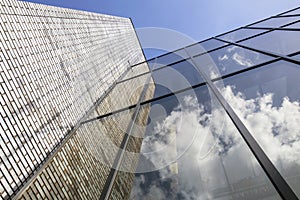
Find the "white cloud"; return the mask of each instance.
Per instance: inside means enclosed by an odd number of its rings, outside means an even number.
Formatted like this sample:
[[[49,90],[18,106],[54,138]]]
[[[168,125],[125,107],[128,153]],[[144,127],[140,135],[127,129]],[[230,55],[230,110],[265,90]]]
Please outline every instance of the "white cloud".
[[[218,59],[220,61],[228,60],[230,58],[225,54],[223,57],[219,56]]]
[[[240,47],[234,46],[233,46],[229,48],[228,47],[227,52],[229,52],[230,53],[236,49]]]
[[[247,59],[237,53],[234,53],[232,57],[232,59],[238,63],[240,65],[248,67],[253,66],[253,62],[249,59]]]
[[[273,107],[273,95],[269,93],[255,99],[250,100],[246,100],[241,93],[234,95],[231,87],[227,86],[222,92],[242,120],[269,157],[276,164],[280,159],[285,161],[285,165],[289,165],[292,163],[296,163],[300,165],[300,132],[299,128],[300,120],[300,107],[299,102],[292,102],[286,97],[284,98],[280,107]]]
[[[162,121],[158,122],[154,133],[151,138],[146,138],[144,141],[142,151],[153,164],[153,168],[161,169],[159,172],[160,177],[147,184],[164,199],[164,191],[157,182],[168,178],[178,183],[176,193],[183,199],[212,199],[216,189],[227,188],[233,187],[227,184],[235,184],[243,181],[250,184],[249,179],[257,177],[265,176],[261,168],[233,124],[224,111],[218,105],[214,107],[210,113],[205,113],[203,105],[199,105],[195,98],[188,96],[184,99],[185,105],[180,106]],[[267,94],[254,99],[246,100],[245,96],[241,93],[234,93],[232,86],[228,86],[222,89],[223,94],[258,142],[280,171],[285,170],[292,166],[300,166],[300,134],[299,130],[300,118],[300,106],[298,102],[291,102],[288,98],[284,98],[280,107],[276,107],[272,106],[273,100],[273,94]],[[163,168],[165,165],[176,162],[178,169],[178,174],[176,174],[167,167]],[[176,129],[176,135],[171,133]],[[147,176],[142,179],[145,183]],[[139,183],[134,185],[139,188]],[[152,152],[152,154],[148,154],[144,152]],[[271,184],[267,182],[264,184]]]

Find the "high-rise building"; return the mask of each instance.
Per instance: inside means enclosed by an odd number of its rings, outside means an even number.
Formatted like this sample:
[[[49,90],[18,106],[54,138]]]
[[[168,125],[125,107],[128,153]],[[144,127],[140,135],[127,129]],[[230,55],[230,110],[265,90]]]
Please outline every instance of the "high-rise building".
[[[146,81],[150,83],[151,79],[143,77],[121,83],[123,79],[129,78],[135,74],[149,71],[147,63],[140,64],[137,69],[130,69],[133,65],[146,61],[130,19],[48,6],[18,1],[5,0],[0,2],[1,6],[0,30],[1,50],[0,62],[1,68],[1,129],[0,152],[1,156],[0,193],[1,199],[17,198],[22,199],[98,199],[104,187],[109,187],[108,177],[115,176],[114,180],[123,184],[114,184],[111,196],[115,199],[128,196],[132,182],[133,174],[115,174],[112,170],[120,155],[121,147],[125,145],[131,151],[139,152],[141,140],[125,136],[126,130],[130,125],[131,119],[135,113],[135,107],[120,115],[116,114],[108,117],[100,123],[82,123],[88,119],[110,113],[118,109],[135,104],[145,97],[151,98],[154,89],[144,88]],[[134,168],[135,157],[129,161]]]
[[[300,8],[295,9],[182,48],[146,62],[130,19],[10,0],[0,1],[1,8],[0,29],[0,82],[1,96],[0,157],[0,195],[1,199],[202,199],[265,199],[298,199],[300,195],[300,133],[299,129],[300,117],[299,56],[300,52],[299,28]]]

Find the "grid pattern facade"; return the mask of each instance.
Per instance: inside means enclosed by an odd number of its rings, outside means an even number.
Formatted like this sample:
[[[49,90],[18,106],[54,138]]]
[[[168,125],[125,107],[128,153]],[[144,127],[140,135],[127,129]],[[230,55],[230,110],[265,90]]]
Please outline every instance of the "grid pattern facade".
[[[299,153],[299,125],[295,127],[300,118],[299,64],[300,44],[299,35],[300,7],[292,10],[191,45],[148,61],[135,64],[141,56],[133,56],[134,62],[125,60],[120,64],[129,63],[111,83],[116,82],[112,89],[91,101],[92,104],[100,97],[100,100],[78,128],[43,166],[36,175],[23,189],[17,198],[26,199],[98,199],[122,199],[157,198],[155,194],[171,198],[188,199],[187,195],[195,195],[191,199],[299,199],[300,172]],[[134,183],[139,177],[132,173],[137,166],[145,161],[139,154],[130,154],[140,152],[143,139],[147,137],[148,115],[156,110],[152,106],[158,102],[171,114],[170,106],[179,107],[174,101],[175,96],[182,98],[193,91],[203,104],[199,123],[203,126],[211,123],[211,136],[217,140],[216,145],[221,148],[216,150],[212,149],[207,156],[198,160],[199,167],[185,183],[183,179],[188,174],[184,169],[187,165],[190,173],[194,170],[191,161],[195,152],[188,152],[175,162],[171,162],[166,168],[169,173],[160,178],[156,172],[149,175],[156,188],[155,193],[148,184],[146,174],[142,182]],[[215,121],[209,123],[209,115],[214,111],[207,108],[210,100],[209,94],[213,98],[226,121],[221,126]],[[1,170],[1,194],[3,198],[17,189],[7,186],[10,181],[19,184],[15,179],[8,180],[9,177],[23,177],[5,173]],[[190,85],[178,83],[168,72],[174,69],[181,73],[188,81]],[[172,91],[160,89],[156,83],[157,78],[169,80],[164,86],[176,89]],[[232,156],[239,159],[238,164],[232,162],[230,149],[234,147],[237,138],[241,141],[237,147],[237,153]],[[177,132],[180,128],[175,122],[168,131],[180,139]],[[163,114],[158,113],[151,123],[165,121]],[[16,173],[9,160],[0,169],[11,169],[12,173]],[[176,154],[181,142],[177,141],[176,146],[171,146],[172,154]],[[136,189],[144,184],[145,187],[140,197]],[[183,192],[182,185],[186,186],[196,184]],[[151,67],[147,66],[159,64],[159,68]],[[275,152],[270,147],[278,145]],[[120,156],[123,148],[127,154]],[[220,128],[225,128],[224,136]],[[271,145],[265,142],[272,139]],[[8,143],[14,139],[5,139]],[[115,48],[120,50],[123,46]],[[125,98],[120,98],[121,93]]]
[[[209,189],[209,177],[205,180],[200,180],[201,184],[197,185],[202,194],[208,192],[210,196],[199,199],[299,199],[300,195],[299,180],[300,168],[298,146],[300,131],[297,121],[300,115],[299,111],[300,93],[299,87],[300,43],[300,22],[300,7],[292,10],[208,39],[147,61],[159,63],[161,67],[151,71],[155,83],[156,77],[169,79],[166,72],[172,68],[187,74],[193,74],[194,70],[187,68],[192,64],[198,71],[200,76],[198,80],[190,79],[190,87],[178,85],[176,90],[171,93],[166,91],[160,96],[141,103],[143,105],[155,104],[158,100],[169,102],[174,95],[194,90],[195,91],[206,86],[213,92],[209,93],[215,98],[225,112],[226,117],[230,118],[248,149],[258,162],[268,181],[262,175],[241,179],[236,182],[231,182],[231,178],[226,171],[230,171],[229,164],[224,161],[226,155],[220,156],[220,169],[225,174],[224,179],[217,177],[220,182],[225,181],[224,187]],[[290,103],[293,105],[292,117],[282,108]],[[271,97],[266,107],[257,100]],[[234,100],[238,98],[248,103],[244,107]],[[236,96],[228,96],[228,88],[231,88]],[[272,146],[279,142],[277,149],[272,152]],[[141,77],[148,73],[141,73],[132,78]],[[246,106],[252,105],[254,110],[250,112]],[[131,197],[136,200],[137,194],[132,193]],[[267,106],[269,109],[267,114],[263,112]],[[267,140],[271,140],[275,143],[268,144]],[[277,118],[276,114],[281,115],[281,119]],[[254,121],[253,116],[259,117]],[[159,180],[154,185],[158,186]],[[265,129],[259,129],[262,125]],[[264,118],[259,118],[264,114]],[[297,125],[293,126],[294,121]],[[181,167],[188,164],[184,163]]]
[[[145,60],[130,19],[67,9],[23,2],[3,0],[0,4],[1,9],[0,28],[0,45],[1,119],[1,150],[1,178],[0,193],[1,198],[9,198],[15,195],[33,175],[39,169],[44,168],[21,197],[27,199],[37,199],[44,198],[53,199],[58,198],[62,199],[69,198],[87,199],[96,198],[101,192],[106,176],[110,169],[91,156],[92,152],[91,148],[83,146],[88,144],[86,136],[95,132],[102,127],[96,126],[83,126],[61,147],[61,143],[87,113],[90,108],[126,73],[131,65]],[[110,100],[106,100],[109,104],[103,105],[102,109],[110,110]],[[129,87],[124,85],[118,90],[125,90]],[[140,94],[132,94],[132,101]],[[115,104],[120,104],[124,101],[120,98]],[[112,126],[113,120],[103,127]],[[55,153],[51,160],[47,159]],[[53,150],[60,148],[58,152]],[[109,156],[113,157],[113,151]]]
[[[169,81],[170,86],[175,83],[176,91],[155,91],[154,98],[147,98],[135,105],[150,106],[150,114],[153,106],[159,101],[165,102],[166,109],[171,103],[174,96],[194,91],[202,95],[212,95],[224,112],[224,116],[228,121],[226,127],[229,135],[232,127],[236,128],[236,133],[244,143],[238,151],[247,151],[246,158],[255,161],[248,163],[244,159],[245,165],[251,165],[248,177],[239,173],[240,168],[230,175],[231,167],[227,153],[217,153],[218,158],[217,162],[219,166],[217,170],[223,175],[216,178],[221,186],[209,185],[211,177],[195,180],[199,182],[196,186],[199,195],[209,193],[199,199],[299,199],[300,167],[298,150],[299,134],[298,127],[293,126],[300,116],[299,109],[300,96],[298,76],[300,62],[299,57],[300,53],[299,30],[300,9],[298,8],[263,20],[183,48],[147,61],[150,65],[157,62],[160,66],[148,72],[136,73],[120,82],[125,83],[151,74],[155,84],[156,77],[168,79],[175,78],[169,76],[168,70],[175,69],[182,73],[189,80],[190,86],[182,85],[176,85],[176,81]],[[178,163],[178,175],[172,171],[172,176],[177,176],[172,183],[168,182],[161,186],[162,191],[166,191],[166,197],[179,197],[169,192],[179,192],[179,187],[182,177],[181,173],[190,160],[186,160],[186,162]],[[135,194],[134,189],[130,196],[134,199],[146,198],[146,192],[151,187],[147,185],[142,197]],[[124,109],[129,109],[133,106],[128,105],[113,112],[112,115],[125,114]],[[95,123],[106,118],[106,113],[89,120],[89,123]],[[293,120],[284,109],[288,104],[293,110]],[[157,187],[166,180],[163,178],[153,184]],[[237,99],[246,102],[245,107],[236,102]],[[234,97],[227,95],[230,87],[233,91]],[[232,144],[227,144],[222,151],[226,151]],[[275,151],[270,150],[276,143],[278,147]],[[212,167],[208,165],[198,170],[205,170]],[[210,89],[210,93],[201,90],[206,87]],[[267,144],[267,140],[274,140],[273,144]],[[151,174],[149,179],[155,179],[156,175]],[[150,189],[150,198],[156,198],[153,194]],[[266,106],[262,104],[262,100],[266,100]],[[147,182],[145,174],[142,182]],[[131,69],[139,68],[140,63]],[[140,182],[132,188],[141,186]],[[173,187],[168,190],[166,184]],[[264,120],[259,119],[264,113]],[[219,143],[226,143],[223,138]],[[126,168],[127,164],[123,163],[122,167]],[[197,72],[199,77],[192,76]],[[194,67],[189,68],[191,62]],[[283,118],[276,118],[279,114]],[[112,193],[120,190],[116,188]],[[237,168],[239,168],[237,164],[233,163]],[[184,192],[193,193],[189,190]],[[134,129],[134,133],[139,131]],[[190,178],[189,182],[193,182]]]

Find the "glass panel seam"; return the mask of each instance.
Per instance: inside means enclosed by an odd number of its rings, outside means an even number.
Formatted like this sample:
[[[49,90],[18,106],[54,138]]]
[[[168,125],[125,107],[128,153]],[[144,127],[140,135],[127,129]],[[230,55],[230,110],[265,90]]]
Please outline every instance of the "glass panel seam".
[[[225,110],[228,115],[238,130],[244,140],[256,158],[274,186],[282,198],[288,200],[297,200],[298,198],[278,171],[264,152],[252,135],[234,111],[229,104],[215,86],[211,80],[199,67],[195,61],[192,55],[191,59],[193,63],[196,67],[203,78],[204,79],[214,95]],[[187,54],[190,54],[187,52],[186,50]]]
[[[270,56],[271,56],[275,58],[279,57],[284,60],[289,62],[293,62],[292,63],[300,65],[300,61],[296,59],[283,55],[276,53],[263,50],[261,50],[250,47],[237,43],[228,41],[218,38],[216,38],[217,40],[228,43],[232,45],[233,45],[247,49],[253,51],[264,54]]]

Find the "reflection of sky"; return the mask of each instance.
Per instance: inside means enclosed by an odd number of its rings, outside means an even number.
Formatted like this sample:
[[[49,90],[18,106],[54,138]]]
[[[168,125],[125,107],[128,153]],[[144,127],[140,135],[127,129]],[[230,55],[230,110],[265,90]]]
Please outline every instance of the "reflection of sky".
[[[299,178],[296,177],[300,174],[299,166],[300,164],[300,133],[299,129],[300,119],[300,95],[299,80],[300,72],[297,65],[281,61],[267,66],[238,75],[234,77],[223,80],[227,86],[221,90],[225,97],[245,124],[266,153],[284,177],[288,177],[288,181],[290,185],[296,192],[299,191]]]
[[[146,161],[154,168],[160,164],[170,164],[150,173],[137,174],[132,195],[136,199],[142,198],[167,199],[213,199],[218,196],[224,199],[231,199],[230,192],[248,190],[257,192],[251,199],[263,199],[264,195],[272,199],[279,199],[273,187],[267,179],[261,168],[232,123],[226,116],[225,112],[218,106],[208,109],[204,105],[211,102],[209,98],[203,99],[203,95],[209,97],[207,87],[201,87],[195,92],[196,96],[192,96],[188,93],[181,96],[183,104],[178,106],[179,101],[174,101],[175,98],[164,99],[153,104],[153,108],[150,112],[151,122],[147,129],[146,137],[143,144],[142,152],[154,152],[150,154],[144,154],[141,160]],[[267,67],[258,68],[223,81],[227,86],[220,90],[238,114],[275,165],[295,191],[300,191],[298,175],[300,174],[299,168],[300,162],[300,134],[299,129],[300,119],[299,88],[295,86],[300,76],[297,68],[284,62],[279,62]],[[159,112],[157,105],[166,108],[166,113]],[[171,157],[176,158],[176,162],[171,163]],[[226,60],[229,56],[224,55],[220,58]],[[157,148],[162,151],[155,152]],[[166,147],[173,144],[172,148]],[[174,152],[174,140],[176,148]]]
[[[206,55],[200,56],[195,58],[196,62],[201,66],[203,66],[203,68],[209,75],[213,72],[218,75],[216,76],[223,75],[224,75],[240,70],[247,68],[266,61],[270,60],[270,57],[268,56],[251,51],[239,47],[233,46],[229,46],[220,49],[216,51],[209,53],[209,58],[210,56],[211,60],[207,62],[208,58],[205,58]]]
[[[144,139],[144,143],[142,148],[142,152],[149,151],[155,151],[155,149],[165,149],[156,154],[154,152],[151,156],[145,155],[153,166],[158,165],[164,160],[168,160],[170,156],[174,156],[174,149],[165,147],[174,141],[174,135],[170,133],[179,118],[182,120],[181,127],[176,127],[176,145],[177,153],[184,151],[184,154],[176,160],[178,172],[171,171],[172,164],[157,171],[137,175],[134,188],[132,192],[132,197],[138,198],[173,199],[210,199],[217,195],[222,194],[222,190],[237,190],[246,187],[255,188],[256,184],[268,185],[270,195],[276,193],[266,180],[264,174],[253,157],[233,125],[228,118],[224,118],[225,114],[223,110],[217,107],[210,113],[204,112],[203,106],[197,104],[197,100],[187,95],[184,100],[185,104],[180,110],[176,109],[163,119],[157,120],[152,130],[152,135]],[[245,186],[238,187],[241,181]],[[164,136],[164,141],[159,139]],[[191,145],[187,149],[185,145]],[[174,194],[169,194],[171,190]],[[194,134],[195,138],[190,136]],[[166,137],[168,135],[173,137]]]
[[[282,102],[283,98],[287,96],[291,101],[299,101],[300,97],[300,88],[297,87],[299,80],[300,73],[297,65],[291,64],[284,62],[278,62],[273,64],[253,70],[244,73],[221,81],[226,85],[234,85],[234,91],[235,93],[240,91],[244,94],[246,99],[254,99],[257,95],[262,96],[268,93],[273,93],[273,106],[280,106]]]
[[[299,50],[300,41],[299,38],[299,32],[295,31],[284,31],[276,30],[266,34],[262,35],[242,42],[243,45],[251,47],[258,49],[277,53],[282,54],[288,54],[296,52]]]

